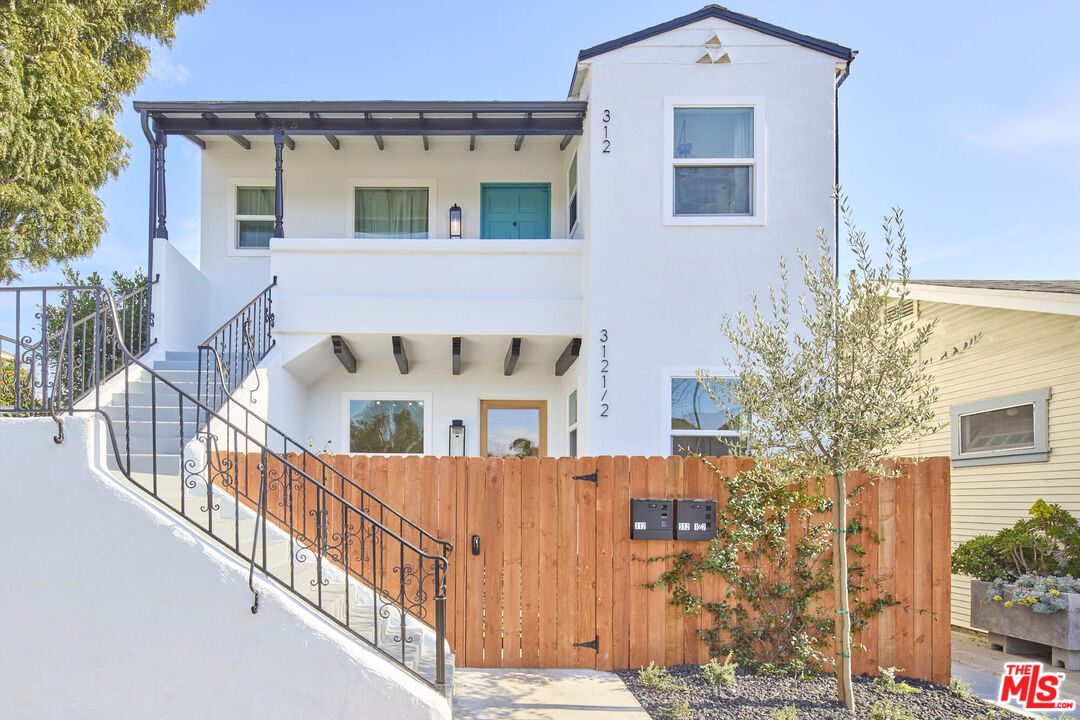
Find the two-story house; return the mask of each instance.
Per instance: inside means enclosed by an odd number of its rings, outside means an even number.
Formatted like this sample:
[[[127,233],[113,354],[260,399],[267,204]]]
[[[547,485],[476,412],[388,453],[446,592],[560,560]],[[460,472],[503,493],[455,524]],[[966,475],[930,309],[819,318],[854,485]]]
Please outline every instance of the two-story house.
[[[573,66],[567,100],[530,102],[136,102],[154,158],[150,176],[151,273],[162,276],[153,291],[159,348],[191,352],[236,312],[273,314],[273,348],[260,363],[257,409],[288,433],[337,452],[550,455],[723,453],[738,433],[739,408],[719,409],[692,378],[699,367],[721,371],[726,348],[715,326],[723,313],[745,308],[750,294],[776,283],[779,258],[815,245],[815,229],[835,227],[831,188],[837,180],[837,95],[855,52],[713,5],[688,15],[582,50]],[[168,242],[165,146],[186,139],[202,149],[200,268],[192,267]],[[238,324],[226,362],[247,351]]]

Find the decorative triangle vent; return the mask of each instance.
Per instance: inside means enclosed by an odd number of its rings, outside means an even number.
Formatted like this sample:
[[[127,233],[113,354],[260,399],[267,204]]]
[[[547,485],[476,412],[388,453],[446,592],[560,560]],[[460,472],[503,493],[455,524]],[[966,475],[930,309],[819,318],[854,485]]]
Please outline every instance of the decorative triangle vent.
[[[718,35],[714,34],[704,44],[705,54],[698,59],[696,63],[712,64],[727,63],[731,63],[731,59],[727,51],[723,47]]]

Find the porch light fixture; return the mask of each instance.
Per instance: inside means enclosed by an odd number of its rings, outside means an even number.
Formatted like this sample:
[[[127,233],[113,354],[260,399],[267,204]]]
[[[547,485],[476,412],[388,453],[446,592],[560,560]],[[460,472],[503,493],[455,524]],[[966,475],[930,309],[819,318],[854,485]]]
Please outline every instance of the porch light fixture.
[[[465,427],[461,419],[453,419],[449,427],[449,456],[456,457],[465,457]]]
[[[460,239],[462,236],[462,214],[461,209],[456,203],[449,209],[449,235],[451,239],[456,238]]]

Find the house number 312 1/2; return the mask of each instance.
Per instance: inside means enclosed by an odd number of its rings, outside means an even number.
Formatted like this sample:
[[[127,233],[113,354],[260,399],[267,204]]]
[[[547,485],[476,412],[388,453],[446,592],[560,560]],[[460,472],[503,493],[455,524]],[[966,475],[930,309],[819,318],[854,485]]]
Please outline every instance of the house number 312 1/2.
[[[609,109],[604,109],[601,116],[603,124],[602,128],[603,134],[603,138],[601,142],[602,149],[602,153],[610,153],[611,143],[609,136],[609,125],[611,118],[611,114]]]
[[[607,400],[608,393],[607,380],[610,362],[607,356],[608,331],[602,328],[599,335],[600,347],[600,386],[601,390],[600,403],[600,417],[609,417],[610,406]]]

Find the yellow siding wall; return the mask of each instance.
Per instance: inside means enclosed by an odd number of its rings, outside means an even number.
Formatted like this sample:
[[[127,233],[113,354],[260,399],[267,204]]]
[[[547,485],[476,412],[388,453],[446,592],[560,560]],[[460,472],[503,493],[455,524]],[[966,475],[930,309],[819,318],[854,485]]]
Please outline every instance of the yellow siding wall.
[[[922,322],[938,318],[939,324],[926,356],[936,358],[931,368],[939,389],[937,419],[947,424],[942,430],[904,449],[920,456],[950,455],[949,406],[1047,387],[1052,391],[1048,408],[1050,461],[952,468],[952,547],[974,536],[992,533],[1024,517],[1036,498],[1059,504],[1080,517],[1080,317],[950,304],[919,302],[916,309]],[[953,576],[952,623],[968,627],[970,595],[967,577]],[[980,331],[983,337],[970,351],[943,361],[936,360],[945,349],[957,346]]]

